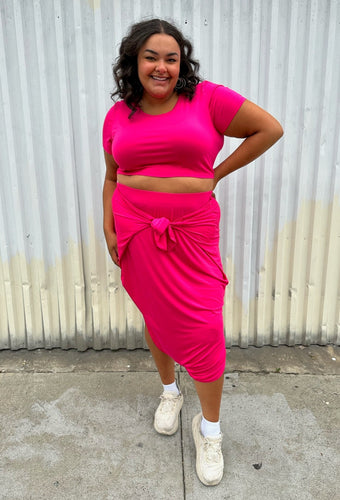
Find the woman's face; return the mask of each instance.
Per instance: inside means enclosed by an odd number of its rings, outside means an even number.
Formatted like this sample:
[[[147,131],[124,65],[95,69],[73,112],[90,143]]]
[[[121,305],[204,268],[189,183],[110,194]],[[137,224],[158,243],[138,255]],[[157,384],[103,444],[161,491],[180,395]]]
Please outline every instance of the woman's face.
[[[138,54],[137,60],[138,68],[138,75],[145,92],[154,98],[161,99],[166,99],[172,95],[179,76],[180,68],[180,48],[177,42],[172,36],[163,33],[150,36],[141,48]]]

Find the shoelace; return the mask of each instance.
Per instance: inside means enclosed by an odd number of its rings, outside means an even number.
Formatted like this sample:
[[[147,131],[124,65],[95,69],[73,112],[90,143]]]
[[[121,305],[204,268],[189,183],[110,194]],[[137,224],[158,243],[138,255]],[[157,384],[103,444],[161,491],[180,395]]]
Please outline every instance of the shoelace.
[[[165,412],[172,411],[173,407],[174,406],[175,406],[178,400],[179,395],[175,397],[171,395],[167,395],[163,394],[160,397],[161,401],[161,405],[159,409],[160,412]]]
[[[208,462],[215,463],[216,463],[220,462],[221,452],[221,448],[222,436],[215,440],[212,440],[208,438],[204,438],[204,450],[206,454],[206,458]]]

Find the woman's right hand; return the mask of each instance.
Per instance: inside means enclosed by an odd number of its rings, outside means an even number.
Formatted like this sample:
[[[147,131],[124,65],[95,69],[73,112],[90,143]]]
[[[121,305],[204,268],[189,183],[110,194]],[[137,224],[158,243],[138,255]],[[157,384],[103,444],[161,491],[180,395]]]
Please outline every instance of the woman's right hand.
[[[118,267],[120,267],[120,263],[118,254],[117,237],[116,233],[113,231],[104,231],[108,250],[113,261]]]

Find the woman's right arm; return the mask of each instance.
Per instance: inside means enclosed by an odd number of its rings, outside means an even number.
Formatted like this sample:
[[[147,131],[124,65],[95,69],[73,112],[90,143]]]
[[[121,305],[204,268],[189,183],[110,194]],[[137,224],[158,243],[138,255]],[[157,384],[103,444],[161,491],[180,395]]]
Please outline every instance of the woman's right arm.
[[[103,189],[103,228],[108,249],[111,257],[114,263],[119,266],[119,262],[116,232],[115,233],[114,217],[112,211],[112,196],[117,184],[117,172],[118,166],[112,155],[111,155],[104,150],[104,154],[106,166],[106,172]]]

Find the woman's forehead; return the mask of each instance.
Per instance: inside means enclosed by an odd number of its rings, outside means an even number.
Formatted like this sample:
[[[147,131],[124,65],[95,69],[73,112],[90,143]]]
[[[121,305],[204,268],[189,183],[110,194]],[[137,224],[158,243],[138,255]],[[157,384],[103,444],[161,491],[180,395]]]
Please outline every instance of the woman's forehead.
[[[160,54],[160,53],[164,53],[167,55],[171,54],[172,55],[177,54],[179,57],[180,53],[180,48],[176,40],[170,35],[165,34],[161,33],[159,34],[155,34],[149,37],[141,47],[140,52],[149,51]]]

